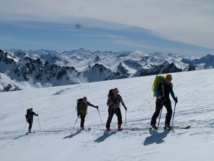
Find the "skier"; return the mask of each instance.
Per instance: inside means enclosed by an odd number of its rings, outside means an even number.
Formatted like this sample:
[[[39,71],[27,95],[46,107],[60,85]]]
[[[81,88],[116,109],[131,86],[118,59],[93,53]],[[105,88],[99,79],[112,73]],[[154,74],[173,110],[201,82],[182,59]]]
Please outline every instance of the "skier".
[[[87,101],[87,97],[84,97],[77,100],[77,116],[80,117],[81,120],[80,125],[80,129],[83,130],[84,130],[84,125],[85,119],[87,112],[87,107],[90,106],[94,107],[94,108],[98,109],[98,106],[96,106]]]
[[[114,114],[116,114],[118,119],[118,131],[124,130],[123,129],[122,127],[121,129],[122,121],[122,116],[120,108],[120,103],[122,104],[125,110],[127,110],[127,108],[124,103],[122,97],[118,94],[119,92],[117,88],[113,89],[112,89],[109,91],[107,104],[109,108],[108,109],[108,117],[106,125],[106,131],[111,131],[110,126],[112,119]]]
[[[165,120],[165,129],[172,129],[172,126],[171,128],[170,123],[172,115],[172,111],[171,102],[169,96],[169,92],[176,103],[178,102],[177,97],[176,98],[173,89],[173,84],[171,83],[172,79],[172,75],[171,74],[167,74],[165,78],[164,80],[163,78],[163,82],[159,83],[157,88],[154,92],[156,97],[157,97],[156,102],[156,109],[151,119],[151,125],[153,129],[157,130],[156,121],[156,120],[158,117],[163,106],[165,106],[167,111],[166,117]],[[154,87],[155,83],[155,81],[153,85]]]
[[[29,124],[28,133],[31,133],[31,130],[33,122],[33,117],[34,115],[37,116],[40,114],[36,114],[35,111],[34,113],[32,108],[31,108],[29,109],[27,109],[27,114],[25,115],[26,119],[26,120],[28,123]]]

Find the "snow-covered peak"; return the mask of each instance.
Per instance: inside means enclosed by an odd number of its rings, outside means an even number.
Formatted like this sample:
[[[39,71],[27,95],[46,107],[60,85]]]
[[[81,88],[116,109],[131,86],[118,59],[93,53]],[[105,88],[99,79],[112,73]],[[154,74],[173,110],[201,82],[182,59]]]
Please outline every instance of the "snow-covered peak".
[[[93,51],[80,48],[81,49],[67,51],[45,50],[30,50],[26,51],[18,50],[12,50],[11,52],[1,51],[0,60],[1,62],[0,67],[0,71],[6,74],[12,79],[19,81],[30,81],[34,84],[38,83],[42,85],[42,86],[63,85],[87,82],[91,82],[133,77],[172,72],[177,72],[194,70],[214,68],[214,56],[210,54],[200,58],[189,57],[171,53],[166,54],[158,52],[154,53],[146,53],[142,51],[132,51],[134,52],[126,51],[121,52],[105,51]]]
[[[21,88],[16,81],[10,79],[6,74],[0,73],[0,92],[4,92],[11,91],[20,90]]]

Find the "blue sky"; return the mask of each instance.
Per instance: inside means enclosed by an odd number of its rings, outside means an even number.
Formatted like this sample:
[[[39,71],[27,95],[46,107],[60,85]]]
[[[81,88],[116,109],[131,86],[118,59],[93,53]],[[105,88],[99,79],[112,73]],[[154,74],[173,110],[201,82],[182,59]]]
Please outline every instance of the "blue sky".
[[[100,0],[60,0],[62,1],[39,0],[35,1],[31,0],[7,0],[7,2],[1,2],[0,9],[0,49],[39,49],[62,50],[70,50],[79,48],[83,48],[92,50],[131,51],[139,50],[147,52],[161,52],[168,53],[168,52],[199,56],[214,52],[214,33],[213,29],[214,25],[214,12],[212,7],[214,7],[214,2],[208,0],[202,1],[195,1],[191,0],[187,2],[182,0],[178,2],[172,2],[168,0],[162,0],[160,4],[158,0],[135,0],[131,1],[127,0],[122,1],[116,0],[109,0],[108,2]]]

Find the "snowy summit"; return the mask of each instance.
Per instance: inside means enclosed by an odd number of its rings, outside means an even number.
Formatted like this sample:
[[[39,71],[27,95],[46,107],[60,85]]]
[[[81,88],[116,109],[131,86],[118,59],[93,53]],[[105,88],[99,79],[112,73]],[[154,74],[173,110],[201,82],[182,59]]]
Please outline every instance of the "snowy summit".
[[[214,68],[214,55],[209,54],[200,58],[183,56],[170,53],[169,54],[157,53],[151,53],[149,54],[141,51],[129,52],[93,51],[82,49],[66,51],[61,52],[49,50],[31,50],[27,51],[17,50],[6,51],[0,50],[0,91],[7,91],[23,89],[26,87],[38,87],[36,88],[45,87],[58,86],[84,83],[127,78],[152,75],[163,73],[170,73]]]

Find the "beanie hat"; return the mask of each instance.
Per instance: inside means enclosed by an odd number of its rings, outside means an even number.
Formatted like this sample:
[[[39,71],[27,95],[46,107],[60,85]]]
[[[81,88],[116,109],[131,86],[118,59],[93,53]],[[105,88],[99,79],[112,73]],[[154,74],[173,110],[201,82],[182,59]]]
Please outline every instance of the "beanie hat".
[[[172,79],[172,75],[171,74],[167,74],[166,77],[166,79]]]
[[[83,100],[87,100],[87,97],[85,96],[84,95]]]

